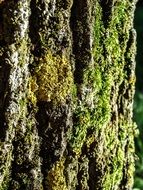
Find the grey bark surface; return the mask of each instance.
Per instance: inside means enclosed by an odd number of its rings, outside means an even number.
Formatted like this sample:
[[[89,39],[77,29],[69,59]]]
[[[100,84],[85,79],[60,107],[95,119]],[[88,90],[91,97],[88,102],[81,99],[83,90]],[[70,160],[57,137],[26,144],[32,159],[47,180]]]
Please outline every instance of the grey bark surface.
[[[134,91],[135,75],[135,57],[136,49],[135,44],[136,38],[136,34],[133,28],[133,18],[136,0],[109,0],[105,1],[101,0],[10,0],[4,0],[0,2],[0,190],[131,190],[133,185],[134,161],[134,137],[136,133],[136,127],[132,120],[132,111]]]

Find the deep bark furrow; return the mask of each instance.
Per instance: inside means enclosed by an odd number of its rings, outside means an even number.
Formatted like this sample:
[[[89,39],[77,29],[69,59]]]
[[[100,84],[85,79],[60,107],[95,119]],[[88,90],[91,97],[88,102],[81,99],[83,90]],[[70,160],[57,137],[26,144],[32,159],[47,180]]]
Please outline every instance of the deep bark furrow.
[[[91,1],[85,0],[87,1],[78,0],[76,1],[74,1],[73,4],[71,11],[71,27],[73,38],[73,52],[75,59],[75,70],[74,74],[75,82],[80,85],[81,84],[83,83],[83,78],[84,70],[91,64],[92,40],[93,36],[92,35],[92,25],[93,19],[92,14],[93,2]]]

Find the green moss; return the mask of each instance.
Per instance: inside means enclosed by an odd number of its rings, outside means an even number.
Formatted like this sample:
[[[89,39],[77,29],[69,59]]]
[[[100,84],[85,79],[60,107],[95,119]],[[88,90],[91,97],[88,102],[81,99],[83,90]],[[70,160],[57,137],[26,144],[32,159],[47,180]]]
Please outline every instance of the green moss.
[[[44,101],[49,102],[51,101],[56,104],[57,103],[64,103],[66,100],[68,96],[70,96],[73,84],[73,77],[70,64],[66,57],[57,55],[54,56],[50,51],[47,51],[46,55],[39,60],[39,64],[36,66],[34,75],[31,80],[30,84],[31,88],[31,97],[33,102],[36,102],[36,97],[38,101]]]
[[[74,134],[71,140],[71,145],[76,153],[80,155],[80,152],[84,142],[85,142],[87,133],[87,129],[95,129],[96,126],[96,134],[98,137],[99,131],[103,128],[101,127],[106,126],[110,119],[111,115],[110,95],[111,93],[112,76],[109,75],[103,78],[103,74],[98,69],[96,66],[96,70],[90,69],[92,70],[88,69],[84,74],[84,83],[86,87],[89,86],[89,88],[92,88],[92,92],[87,94],[86,98],[85,96],[85,101],[78,105],[75,111],[75,115],[77,122],[75,126],[74,127]],[[90,103],[91,99],[93,102]]]
[[[75,111],[76,124],[74,126],[73,133],[74,133],[72,138],[71,139],[71,145],[76,154],[80,155],[81,149],[85,141],[90,142],[92,142],[92,140],[87,140],[87,130],[90,129],[95,129],[96,127],[96,137],[98,136],[99,132],[104,125],[105,127],[107,123],[108,123],[111,116],[111,108],[110,101],[111,87],[113,82],[113,78],[112,73],[106,69],[106,64],[107,64],[105,59],[103,55],[103,51],[104,29],[102,19],[101,8],[98,2],[96,6],[95,31],[94,30],[95,35],[94,44],[95,46],[92,53],[94,59],[94,63],[93,63],[88,67],[84,70],[83,79],[83,83],[81,87],[80,87],[83,92],[83,97],[84,95],[83,101],[78,102]],[[95,136],[92,138],[95,139]]]
[[[74,126],[74,133],[70,141],[71,147],[72,147],[74,152],[78,155],[80,155],[81,151],[81,149],[85,140],[88,127],[90,126],[90,114],[88,110],[81,106],[80,106],[76,108],[76,110],[75,114],[77,122]]]
[[[83,83],[80,87],[82,94],[82,100],[77,102],[77,106],[75,110],[75,123],[73,127],[73,135],[70,142],[74,152],[78,155],[80,155],[82,150],[83,144],[88,146],[86,147],[90,149],[90,145],[94,142],[96,142],[96,148],[93,154],[98,165],[96,169],[103,174],[102,179],[99,186],[107,190],[114,188],[118,188],[122,182],[122,180],[126,180],[128,189],[132,186],[134,166],[134,158],[133,154],[134,150],[134,144],[133,137],[135,132],[134,125],[131,121],[130,114],[128,115],[120,116],[120,107],[121,105],[126,113],[128,108],[121,104],[129,104],[129,100],[123,97],[125,92],[130,92],[129,84],[133,86],[135,81],[134,70],[130,77],[126,72],[127,68],[130,68],[134,58],[135,51],[134,42],[131,41],[132,45],[129,51],[127,47],[130,37],[129,33],[132,28],[132,14],[129,13],[130,5],[127,1],[119,1],[113,10],[111,20],[108,25],[107,29],[104,28],[104,24],[102,20],[102,9],[99,3],[96,1],[96,13],[94,27],[94,46],[92,51],[93,61],[84,71],[83,78]],[[122,87],[124,92],[120,92],[121,84],[126,84]],[[90,128],[92,132],[92,135],[87,133]],[[124,57],[127,51],[130,52]],[[130,60],[127,62],[126,58]],[[122,172],[126,169],[125,173]],[[127,151],[128,153],[128,159],[127,156]]]
[[[108,155],[106,160],[107,166],[103,180],[104,188],[105,189],[109,190],[113,187],[118,187],[120,184],[123,178],[126,179],[128,188],[132,186],[133,182],[133,177],[132,179],[134,168],[134,164],[133,151],[134,153],[133,129],[134,127],[132,123],[129,119],[127,115],[121,117],[116,115],[115,123],[111,123],[112,125],[106,126],[106,133],[105,131],[106,136],[105,147],[107,147],[107,151],[106,149],[104,153]],[[127,51],[127,43],[129,39],[129,31],[132,27],[131,23],[131,18],[127,10],[129,9],[129,5],[126,1],[118,2],[118,6],[114,9],[113,14],[113,18],[109,24],[109,28],[106,32],[107,37],[104,42],[107,52],[106,66],[107,70],[106,73],[111,74],[109,75],[113,77],[109,84],[112,88],[112,85],[116,86],[117,90],[123,82],[126,83],[126,87],[125,91],[130,89],[127,87],[129,83],[134,83],[134,76],[132,76],[130,80],[126,80],[126,72],[125,68],[127,64],[124,55]],[[127,148],[129,143],[131,148],[130,150]],[[130,128],[132,130],[129,136],[129,133]],[[134,55],[135,51],[133,50],[132,54]],[[124,169],[127,171],[123,174]],[[131,60],[128,64],[132,64]],[[128,158],[127,154],[131,155]],[[119,96],[125,96],[120,94],[119,94]],[[131,136],[132,140],[128,137]],[[119,93],[118,89],[116,93]],[[117,100],[113,100],[116,103]],[[108,71],[108,67],[110,68]]]

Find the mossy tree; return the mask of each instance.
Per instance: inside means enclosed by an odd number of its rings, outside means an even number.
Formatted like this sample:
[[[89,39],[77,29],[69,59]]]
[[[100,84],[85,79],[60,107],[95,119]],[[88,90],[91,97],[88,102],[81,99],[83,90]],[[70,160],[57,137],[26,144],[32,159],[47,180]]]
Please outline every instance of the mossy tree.
[[[135,76],[134,72],[135,66],[135,32],[133,28],[133,18],[136,1],[132,0],[39,0],[4,0],[0,2],[0,139],[0,190],[95,190],[128,190],[132,189],[133,182],[134,162],[134,137],[136,133],[136,127],[132,120],[132,110],[134,91]]]

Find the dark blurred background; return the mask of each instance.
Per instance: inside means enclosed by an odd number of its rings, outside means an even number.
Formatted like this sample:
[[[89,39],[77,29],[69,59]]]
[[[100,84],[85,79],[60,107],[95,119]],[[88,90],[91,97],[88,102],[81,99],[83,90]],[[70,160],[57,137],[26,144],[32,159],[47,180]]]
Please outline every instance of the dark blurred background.
[[[137,32],[137,49],[136,64],[137,62],[136,69],[136,89],[134,101],[134,120],[137,124],[140,132],[138,138],[136,138],[136,154],[138,158],[137,157],[136,164],[136,168],[135,177],[134,190],[143,190],[143,0],[139,0],[137,4],[136,11],[135,10],[134,26]]]

